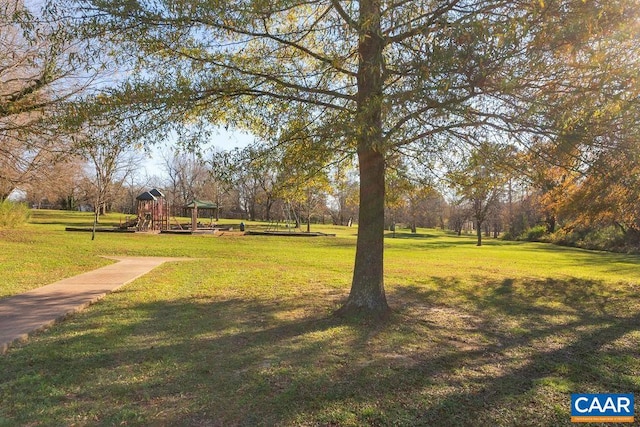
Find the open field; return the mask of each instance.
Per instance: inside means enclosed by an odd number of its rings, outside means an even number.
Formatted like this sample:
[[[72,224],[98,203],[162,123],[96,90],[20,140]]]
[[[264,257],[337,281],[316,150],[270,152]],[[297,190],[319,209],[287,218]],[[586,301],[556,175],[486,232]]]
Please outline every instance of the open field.
[[[541,244],[488,240],[478,249],[473,236],[453,236],[434,230],[420,230],[417,236],[401,233],[386,240],[386,289],[394,314],[383,324],[371,324],[362,319],[340,319],[331,315],[348,293],[355,247],[355,228],[315,226],[315,230],[336,233],[336,237],[297,238],[235,235],[195,236],[103,233],[92,242],[88,233],[66,233],[63,226],[90,224],[91,214],[36,211],[23,230],[0,231],[0,298],[110,263],[98,255],[182,256],[196,258],[191,262],[166,264],[0,357],[0,425],[191,425],[195,426],[316,425],[349,426],[371,425],[478,426],[569,425],[569,394],[576,392],[636,392],[636,419],[640,419],[640,257],[584,251]]]

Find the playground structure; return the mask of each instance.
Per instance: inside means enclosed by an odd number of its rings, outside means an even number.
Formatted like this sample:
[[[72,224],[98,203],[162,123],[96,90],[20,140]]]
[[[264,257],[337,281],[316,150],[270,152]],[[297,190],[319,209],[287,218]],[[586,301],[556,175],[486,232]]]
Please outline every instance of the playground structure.
[[[137,231],[159,231],[162,233],[167,233],[174,232],[178,233],[215,232],[213,218],[217,217],[218,209],[218,205],[208,201],[195,200],[183,207],[190,212],[191,224],[182,224],[176,220],[174,225],[170,222],[169,208],[165,196],[158,189],[154,189],[143,193],[136,198],[137,202],[137,217],[135,226]],[[211,220],[208,225],[201,224],[198,218],[203,215]]]
[[[156,188],[139,194],[136,198],[136,216],[131,219],[121,222],[119,226],[97,228],[95,231],[102,232],[152,232],[182,234],[214,234],[220,231],[233,232],[237,229],[244,234],[250,235],[293,236],[330,236],[335,235],[317,232],[303,232],[300,228],[300,219],[288,203],[283,209],[282,220],[271,221],[264,229],[245,230],[244,222],[232,225],[228,224],[221,226],[216,223],[219,213],[219,205],[209,201],[193,200],[183,208],[190,214],[190,223],[180,223],[177,218],[171,216],[169,204],[164,194]],[[66,231],[92,231],[92,227],[66,227]],[[209,220],[201,222],[200,218]]]
[[[101,227],[94,230],[101,232],[153,232],[182,234],[205,233],[215,233],[219,231],[232,231],[234,226],[230,225],[222,226],[217,225],[213,220],[218,218],[219,208],[217,204],[207,201],[195,200],[183,207],[185,211],[189,212],[191,220],[189,223],[180,223],[177,218],[171,216],[169,204],[164,194],[156,188],[139,194],[136,198],[136,215],[114,227]],[[66,227],[66,231],[92,231],[92,227]],[[201,217],[209,219],[208,224],[199,222]]]
[[[137,216],[133,223],[127,223],[127,226],[134,226],[137,231],[161,231],[169,229],[169,212],[167,200],[162,192],[156,189],[153,189],[142,193],[136,197],[137,205]]]

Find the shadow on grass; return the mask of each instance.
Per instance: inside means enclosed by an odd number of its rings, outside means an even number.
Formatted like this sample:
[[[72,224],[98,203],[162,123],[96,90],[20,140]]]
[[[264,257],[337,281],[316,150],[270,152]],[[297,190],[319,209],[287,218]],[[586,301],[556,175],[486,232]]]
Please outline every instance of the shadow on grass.
[[[520,282],[508,279],[498,283],[481,283],[486,292],[468,292],[453,305],[442,299],[441,306],[429,307],[423,315],[431,329],[451,334],[450,339],[461,350],[455,352],[455,362],[446,369],[446,374],[468,385],[431,406],[420,416],[427,426],[433,423],[427,420],[445,420],[448,425],[474,425],[473,416],[477,425],[572,425],[569,420],[569,394],[580,392],[635,392],[640,385],[640,364],[637,359],[640,354],[640,308],[638,304],[639,292],[621,292],[619,298],[612,297],[601,282],[586,280],[536,280]],[[409,288],[401,290],[405,299],[432,301],[433,294]],[[459,285],[452,281],[441,281],[438,287],[450,289]],[[457,363],[459,369],[468,369],[458,376],[453,369]],[[416,318],[421,317],[416,311],[405,307]]]
[[[639,389],[640,310],[637,293],[620,291],[617,301],[599,281],[545,280],[526,282],[508,279],[501,282],[479,282],[476,288],[450,280],[438,280],[432,288],[401,286],[389,292],[390,300],[400,303],[390,320],[380,324],[332,317],[338,293],[313,298],[308,295],[279,299],[218,298],[204,294],[174,301],[155,301],[127,306],[124,297],[119,304],[100,304],[4,356],[0,382],[0,423],[41,424],[103,424],[224,426],[245,425],[570,425],[568,404],[570,392],[629,392]]]
[[[61,211],[43,210],[33,209],[29,222],[33,224],[44,225],[58,225],[62,227],[89,227],[93,225],[94,216],[93,212],[66,211]],[[118,226],[124,223],[128,220],[135,218],[136,214],[109,214],[107,217],[101,216],[99,226],[104,227],[113,227]]]
[[[388,239],[390,238],[397,239],[414,239],[439,238],[443,237],[440,235],[429,233],[417,233],[403,232],[401,231],[396,233],[390,232],[385,233],[384,237]]]
[[[396,232],[395,235],[391,232],[385,232],[384,237],[387,243],[395,241],[402,242],[410,244],[412,249],[437,249],[461,247],[477,247],[477,237],[470,235],[463,235],[459,236],[453,233],[420,233]],[[491,238],[484,238],[482,247],[521,246],[529,242],[517,242]]]

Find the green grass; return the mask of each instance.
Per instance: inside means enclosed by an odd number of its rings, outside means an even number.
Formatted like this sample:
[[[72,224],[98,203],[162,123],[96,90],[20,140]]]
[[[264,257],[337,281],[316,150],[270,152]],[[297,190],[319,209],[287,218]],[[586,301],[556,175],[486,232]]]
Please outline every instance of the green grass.
[[[188,256],[198,260],[165,264],[99,302],[0,356],[0,426],[29,425],[302,425],[362,426],[367,425],[485,426],[569,425],[569,394],[575,392],[637,392],[640,388],[640,258],[527,243],[489,240],[478,249],[472,236],[455,237],[435,230],[421,230],[418,236],[402,233],[386,239],[386,289],[394,314],[385,323],[373,324],[361,319],[339,319],[331,315],[348,294],[355,248],[355,228],[313,227],[317,231],[336,233],[336,238],[297,238],[254,236],[190,236],[104,233],[92,242],[88,233],[64,233],[64,224],[87,225],[91,214],[34,211],[31,224],[20,231],[4,231],[0,236],[1,295],[6,296],[111,262],[98,255],[143,255]]]

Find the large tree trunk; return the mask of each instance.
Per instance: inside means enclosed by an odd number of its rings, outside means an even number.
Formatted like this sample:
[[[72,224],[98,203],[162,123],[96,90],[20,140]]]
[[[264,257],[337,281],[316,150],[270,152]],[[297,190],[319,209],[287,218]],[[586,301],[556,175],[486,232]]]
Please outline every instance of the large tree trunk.
[[[348,300],[340,310],[339,314],[354,313],[377,317],[385,317],[389,311],[384,290],[383,269],[384,223],[384,158],[382,154],[373,150],[361,151],[359,153],[360,181],[360,204],[357,243],[354,272],[350,294]]]
[[[385,317],[389,311],[384,290],[383,269],[384,224],[385,163],[382,133],[382,89],[383,41],[380,35],[380,0],[360,0],[360,30],[357,111],[355,127],[357,136],[360,179],[360,193],[359,226],[354,273],[349,297],[344,306],[339,310],[339,314],[355,313],[373,317]]]

